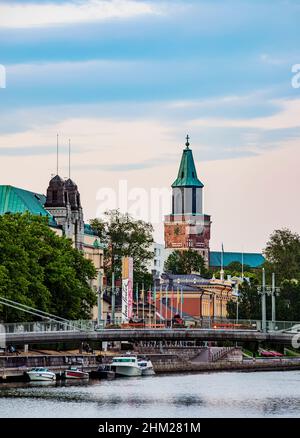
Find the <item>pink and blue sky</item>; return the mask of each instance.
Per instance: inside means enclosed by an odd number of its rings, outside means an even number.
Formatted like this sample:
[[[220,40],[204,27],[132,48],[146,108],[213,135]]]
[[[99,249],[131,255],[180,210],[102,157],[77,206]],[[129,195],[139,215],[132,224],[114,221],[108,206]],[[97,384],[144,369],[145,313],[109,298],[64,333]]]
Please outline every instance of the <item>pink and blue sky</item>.
[[[185,136],[189,132],[199,177],[205,185],[205,211],[213,216],[211,249],[220,249],[223,241],[225,250],[260,251],[274,228],[288,227],[299,232],[300,90],[292,87],[292,65],[300,63],[300,0],[89,0],[85,1],[57,0],[38,1],[0,0],[0,63],[6,67],[8,88],[0,90],[0,184],[9,184],[45,193],[50,176],[56,171],[56,132],[60,134],[60,172],[63,177],[68,175],[67,139],[72,138],[72,176],[80,188],[86,219],[94,217],[99,209],[97,194],[102,187],[118,188],[119,180],[127,180],[129,189],[144,188],[148,193],[151,188],[169,187],[176,177]],[[163,240],[161,223],[155,223],[155,237],[158,242]]]

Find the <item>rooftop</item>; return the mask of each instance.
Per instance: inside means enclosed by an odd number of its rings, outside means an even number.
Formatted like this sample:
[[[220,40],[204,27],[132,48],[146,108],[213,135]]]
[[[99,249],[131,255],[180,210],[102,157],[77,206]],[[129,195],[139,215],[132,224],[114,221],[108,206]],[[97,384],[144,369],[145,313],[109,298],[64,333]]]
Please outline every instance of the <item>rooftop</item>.
[[[250,266],[252,268],[259,268],[265,261],[265,259],[261,253],[253,253],[231,252],[223,252],[223,265],[225,269],[230,263],[234,262],[238,262],[242,264]],[[210,261],[209,263],[211,267],[216,267],[220,268],[222,263],[222,252],[212,251],[210,253]]]
[[[186,148],[183,151],[180,165],[177,178],[172,185],[172,188],[179,187],[198,187],[203,188],[204,186],[200,180],[198,179],[192,151],[189,147],[189,137],[187,136]]]

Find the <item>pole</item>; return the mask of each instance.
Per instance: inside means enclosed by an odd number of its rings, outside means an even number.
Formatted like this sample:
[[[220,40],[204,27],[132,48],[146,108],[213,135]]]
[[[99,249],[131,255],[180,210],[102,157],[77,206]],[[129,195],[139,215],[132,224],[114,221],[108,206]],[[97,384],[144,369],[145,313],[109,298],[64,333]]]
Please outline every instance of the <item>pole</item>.
[[[153,291],[154,305],[154,323],[156,329],[156,284],[154,283]]]
[[[162,322],[162,285],[160,285],[160,325]]]
[[[165,297],[166,301],[165,305],[166,307],[166,323],[168,320],[168,285],[166,285],[166,290],[165,288],[166,292],[166,299]]]
[[[151,285],[150,288],[148,292],[148,299],[149,303],[147,304],[149,304],[148,309],[148,321],[150,329],[151,327]]]
[[[174,290],[172,286],[171,301],[171,321],[170,325],[171,323],[171,329],[173,325],[173,306]]]
[[[177,303],[176,308],[176,312],[178,315],[179,309],[179,288],[177,285],[177,294],[176,299]]]
[[[273,331],[275,328],[276,315],[275,298],[276,284],[275,273],[272,273],[272,321]]]
[[[183,313],[183,288],[181,285],[181,310],[180,315],[182,319]]]
[[[97,323],[98,327],[100,326],[102,319],[102,273],[99,269],[98,276],[98,308]]]
[[[59,134],[57,134],[57,164],[56,162],[57,166],[55,167],[57,167],[56,172],[57,170],[57,174],[58,176],[59,168]]]
[[[138,282],[136,285],[136,304],[137,318],[139,318],[139,302],[138,287]]]
[[[144,297],[145,299],[144,294],[144,283],[142,283],[142,295],[143,299],[142,306],[142,317],[144,326],[145,326],[145,322],[144,303],[145,302]]]
[[[111,303],[112,313],[112,317],[111,319],[113,324],[115,324],[115,274],[116,273],[112,272],[112,292]]]
[[[262,331],[265,332],[266,332],[267,327],[266,326],[266,283],[265,270],[263,267],[262,272]]]

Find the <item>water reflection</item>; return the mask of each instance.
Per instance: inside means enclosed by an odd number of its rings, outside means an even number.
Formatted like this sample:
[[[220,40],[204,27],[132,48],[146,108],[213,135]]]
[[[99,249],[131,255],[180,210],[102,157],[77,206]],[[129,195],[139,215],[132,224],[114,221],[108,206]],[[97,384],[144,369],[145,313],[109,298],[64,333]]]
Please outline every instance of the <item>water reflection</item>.
[[[0,416],[59,417],[179,417],[259,417],[286,416],[300,416],[300,372],[274,372],[262,373],[220,373],[153,376],[146,379],[139,378],[107,380],[40,382],[32,382],[24,384],[1,384],[0,389]]]

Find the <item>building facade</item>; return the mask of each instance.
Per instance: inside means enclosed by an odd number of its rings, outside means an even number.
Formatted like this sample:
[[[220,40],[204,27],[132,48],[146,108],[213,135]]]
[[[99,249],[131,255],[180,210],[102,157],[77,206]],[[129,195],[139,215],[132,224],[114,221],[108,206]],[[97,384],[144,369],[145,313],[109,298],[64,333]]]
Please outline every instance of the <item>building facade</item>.
[[[164,244],[153,242],[150,249],[154,254],[153,258],[150,262],[148,266],[148,269],[151,274],[155,277],[160,276],[164,271],[164,265],[166,258],[166,252]]]
[[[7,185],[0,185],[0,214],[11,213],[23,213],[27,211],[33,214],[48,218],[48,222],[51,229],[60,236],[65,236],[73,241],[73,247],[83,252],[84,256],[92,262],[96,268],[97,274],[91,285],[96,292],[98,290],[103,278],[103,258],[104,254],[103,247],[96,233],[89,224],[84,224],[83,212],[80,199],[80,195],[77,185],[70,179],[65,181],[58,174],[50,180],[46,196],[41,194]],[[93,312],[93,318],[95,319],[97,315],[97,307]]]
[[[164,227],[164,233],[165,247],[168,254],[173,250],[186,250],[191,249],[195,250],[201,254],[207,266],[209,265],[209,247],[210,237],[211,219],[209,215],[203,213],[203,191],[204,185],[198,178],[192,151],[190,147],[188,135],[183,152],[177,178],[172,185],[172,214],[165,216]]]
[[[195,274],[187,275],[183,275],[163,274],[159,284],[157,282],[157,288],[159,291],[156,305],[159,313],[160,311],[164,319],[169,319],[173,314],[180,313],[185,319],[208,320],[226,319],[228,314],[227,309],[227,303],[231,300],[236,301],[236,297],[234,293],[233,284],[232,280],[205,279],[200,276]]]

